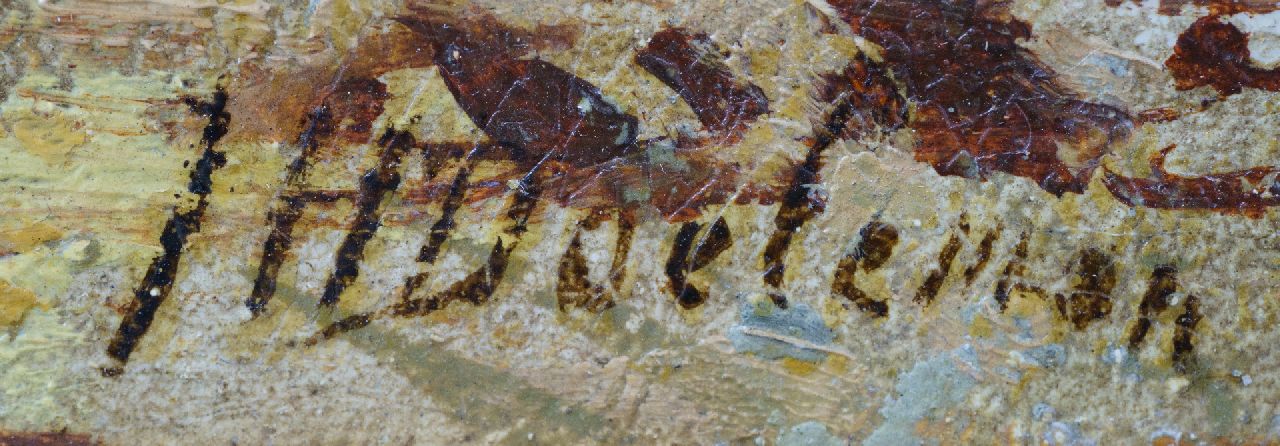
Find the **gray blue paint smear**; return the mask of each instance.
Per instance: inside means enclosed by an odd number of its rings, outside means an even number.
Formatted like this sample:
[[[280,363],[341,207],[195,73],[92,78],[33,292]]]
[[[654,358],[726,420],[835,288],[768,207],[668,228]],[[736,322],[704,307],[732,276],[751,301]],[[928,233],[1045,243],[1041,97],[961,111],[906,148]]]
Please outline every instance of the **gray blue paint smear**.
[[[819,362],[825,359],[827,353],[802,347],[774,339],[750,334],[749,331],[765,331],[788,337],[800,339],[816,345],[829,345],[834,339],[835,335],[825,324],[820,315],[806,304],[801,303],[790,305],[785,309],[777,307],[767,298],[760,299],[746,299],[740,310],[740,322],[729,329],[728,337],[737,352],[748,352],[767,359],[775,360],[789,357],[794,359],[813,362]]]

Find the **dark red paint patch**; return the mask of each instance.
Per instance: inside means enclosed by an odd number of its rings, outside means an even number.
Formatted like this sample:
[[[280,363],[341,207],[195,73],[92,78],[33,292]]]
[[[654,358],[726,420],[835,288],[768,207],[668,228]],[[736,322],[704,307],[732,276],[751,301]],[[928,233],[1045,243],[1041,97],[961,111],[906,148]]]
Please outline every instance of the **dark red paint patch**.
[[[1259,69],[1251,65],[1248,45],[1248,35],[1215,14],[1198,20],[1179,36],[1172,56],[1164,63],[1174,80],[1177,90],[1187,90],[1203,86],[1211,86],[1223,96],[1239,93],[1245,87],[1274,91],[1280,91],[1280,70]]]
[[[81,434],[58,433],[52,432],[8,432],[0,431],[0,446],[90,446],[100,444],[97,442],[93,441],[89,435]]]
[[[633,148],[638,130],[638,121],[605,100],[597,87],[562,69],[539,59],[521,59],[526,47],[502,28],[483,22],[447,21],[425,15],[397,17],[398,21],[420,35],[433,50],[435,62],[443,79],[459,105],[475,124],[494,140],[517,150],[519,160],[528,165],[547,159],[555,159],[579,166],[595,165],[626,154]]]
[[[1134,123],[1124,111],[1110,106],[1084,101],[1055,79],[1055,73],[1015,41],[1031,37],[1030,26],[1015,19],[996,2],[877,0],[834,0],[829,2],[852,27],[853,32],[882,47],[882,55],[908,99],[918,104],[909,124],[917,133],[916,159],[931,164],[939,174],[983,179],[998,171],[1029,178],[1051,193],[1082,192],[1101,158],[1112,145],[1128,139]]]
[[[1268,167],[1260,167],[1234,172],[1196,177],[1187,177],[1167,172],[1164,168],[1165,156],[1176,147],[1170,146],[1153,155],[1150,160],[1151,178],[1132,178],[1121,176],[1106,169],[1103,181],[1109,191],[1121,201],[1129,205],[1166,209],[1202,209],[1225,213],[1234,213],[1256,218],[1262,216],[1268,207],[1280,205],[1280,184],[1277,180],[1280,170]]]
[[[648,45],[636,54],[635,62],[678,93],[691,107],[703,125],[712,132],[734,137],[745,129],[748,124],[760,116],[769,112],[767,98],[758,86],[736,78],[724,63],[730,53],[720,49],[706,34],[690,32],[681,28],[667,28],[653,35]]]

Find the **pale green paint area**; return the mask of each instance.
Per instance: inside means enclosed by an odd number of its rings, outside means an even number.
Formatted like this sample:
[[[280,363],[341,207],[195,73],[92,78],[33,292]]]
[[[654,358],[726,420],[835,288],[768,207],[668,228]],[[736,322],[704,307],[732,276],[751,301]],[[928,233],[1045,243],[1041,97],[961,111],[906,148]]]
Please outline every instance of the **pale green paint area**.
[[[938,410],[953,406],[961,402],[977,382],[957,367],[956,360],[969,362],[977,360],[973,352],[962,347],[919,363],[899,379],[895,387],[896,398],[884,406],[879,413],[886,419],[862,444],[870,446],[886,446],[910,444],[918,444],[924,441],[914,436],[914,424]]]

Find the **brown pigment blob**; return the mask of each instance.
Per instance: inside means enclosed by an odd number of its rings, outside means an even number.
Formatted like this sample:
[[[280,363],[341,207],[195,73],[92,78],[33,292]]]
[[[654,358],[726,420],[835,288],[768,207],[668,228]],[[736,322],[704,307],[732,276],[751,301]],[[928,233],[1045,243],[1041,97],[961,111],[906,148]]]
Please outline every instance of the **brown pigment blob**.
[[[917,303],[927,306],[933,302],[949,274],[953,262],[961,246],[961,241],[958,235],[953,233],[943,247],[939,254],[937,269],[929,273],[924,281],[919,288],[916,295],[913,300]]]
[[[671,253],[665,265],[665,271],[670,289],[681,307],[691,309],[703,304],[707,298],[707,294],[688,282],[688,275],[705,267],[733,244],[732,236],[725,220],[721,216],[707,230],[701,239],[696,239],[702,225],[695,222],[687,222],[682,225],[673,241]]]
[[[719,49],[706,34],[700,33],[695,34],[681,28],[667,28],[653,35],[648,45],[639,51],[635,57],[636,63],[674,90],[689,104],[707,130],[736,139],[747,126],[759,116],[768,113],[768,100],[758,86],[735,78],[724,62],[729,53]]]
[[[1175,370],[1185,374],[1194,364],[1194,357],[1193,352],[1194,348],[1193,339],[1195,328],[1203,317],[1201,311],[1198,297],[1192,295],[1187,297],[1184,303],[1184,313],[1175,318],[1175,333],[1173,339],[1171,357]]]
[[[595,165],[629,153],[638,133],[638,121],[605,100],[597,87],[562,69],[539,59],[522,59],[525,47],[502,28],[493,29],[482,22],[448,21],[425,14],[395,18],[401,23],[420,35],[434,51],[434,60],[445,83],[464,112],[492,139],[517,150],[517,158],[527,164],[535,164],[542,159],[557,159],[576,166]]]
[[[1140,302],[1138,310],[1139,318],[1130,331],[1129,340],[1129,349],[1136,349],[1142,345],[1152,325],[1152,319],[1169,307],[1172,295],[1177,291],[1178,285],[1176,275],[1178,270],[1170,265],[1160,265],[1152,272],[1147,289]]]
[[[1020,238],[1014,249],[1013,255],[1006,265],[1002,273],[1001,277],[998,281],[993,296],[999,306],[1001,314],[1007,310],[1011,291],[1017,289],[1017,285],[1011,286],[1011,282],[1015,276],[1021,276],[1026,269],[1023,263],[1027,257],[1029,233],[1023,232],[1020,236]]]
[[[1121,201],[1129,205],[1166,209],[1200,209],[1232,214],[1239,214],[1254,218],[1261,217],[1268,207],[1280,205],[1280,168],[1259,167],[1240,171],[1196,177],[1181,176],[1164,170],[1165,157],[1176,146],[1168,146],[1150,157],[1151,178],[1131,178],[1118,175],[1105,168],[1103,181],[1110,192]]]
[[[1110,294],[1117,281],[1115,266],[1112,257],[1104,252],[1093,248],[1087,248],[1080,255],[1076,270],[1079,282],[1069,297],[1059,294],[1054,297],[1060,314],[1074,325],[1077,330],[1083,330],[1093,321],[1101,319],[1110,314],[1112,307],[1112,300]]]
[[[883,58],[908,98],[918,105],[909,125],[917,134],[916,160],[927,162],[940,174],[982,179],[997,171],[1032,179],[1047,191],[1059,195],[1066,192],[1082,193],[1092,173],[1111,146],[1127,139],[1133,127],[1132,119],[1123,111],[1113,107],[1084,101],[1057,80],[1053,71],[1015,41],[1030,38],[1030,26],[1013,18],[999,2],[916,1],[900,0],[833,0],[829,2],[852,27],[853,32],[880,46]]]
[[[899,233],[895,227],[878,221],[871,221],[859,231],[860,240],[854,251],[841,259],[837,266],[832,286],[833,292],[850,300],[858,308],[874,317],[881,318],[886,317],[889,311],[887,301],[874,300],[856,285],[855,276],[858,269],[866,274],[879,268],[888,260],[899,240]]]
[[[1274,91],[1280,91],[1280,70],[1257,68],[1251,65],[1248,45],[1248,34],[1242,32],[1234,25],[1224,21],[1216,14],[1198,20],[1179,36],[1172,56],[1164,63],[1175,80],[1177,90],[1187,90],[1203,86],[1211,86],[1223,96],[1237,94],[1245,87]]]

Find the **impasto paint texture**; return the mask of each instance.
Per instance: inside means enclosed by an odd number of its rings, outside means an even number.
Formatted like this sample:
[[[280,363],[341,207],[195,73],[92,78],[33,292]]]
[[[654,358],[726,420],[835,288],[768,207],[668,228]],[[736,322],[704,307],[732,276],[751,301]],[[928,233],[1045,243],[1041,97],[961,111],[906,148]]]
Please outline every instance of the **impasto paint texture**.
[[[0,0],[0,445],[161,444],[1267,444],[1279,442],[1280,319],[1280,5],[1270,1],[652,0],[51,1]]]

